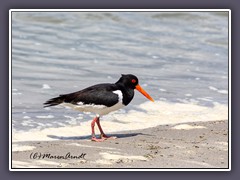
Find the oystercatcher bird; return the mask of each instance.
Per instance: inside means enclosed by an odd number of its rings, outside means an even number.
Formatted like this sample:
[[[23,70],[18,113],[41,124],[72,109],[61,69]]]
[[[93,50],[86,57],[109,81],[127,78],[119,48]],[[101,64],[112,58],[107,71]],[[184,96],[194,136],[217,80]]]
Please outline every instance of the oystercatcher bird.
[[[131,74],[124,75],[122,74],[121,78],[117,82],[113,84],[108,83],[102,84],[98,84],[73,93],[67,94],[59,95],[59,97],[53,98],[44,103],[45,107],[53,106],[61,104],[83,112],[91,112],[96,114],[96,117],[92,120],[91,124],[92,136],[91,140],[98,142],[104,141],[105,139],[112,138],[117,138],[115,137],[109,137],[104,133],[100,124],[100,117],[128,105],[134,97],[134,89],[138,90],[141,93],[150,100],[155,101],[151,97],[138,83],[139,82],[137,77]],[[100,132],[100,138],[96,138],[94,127],[96,122]]]

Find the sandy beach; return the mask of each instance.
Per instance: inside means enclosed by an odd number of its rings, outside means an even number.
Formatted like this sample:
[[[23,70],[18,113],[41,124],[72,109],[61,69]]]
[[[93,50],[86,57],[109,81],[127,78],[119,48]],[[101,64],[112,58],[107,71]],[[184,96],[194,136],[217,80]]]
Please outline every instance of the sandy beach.
[[[13,142],[12,163],[12,168],[88,168],[228,168],[228,120],[223,120],[219,121],[199,122],[166,125],[162,125],[155,127],[145,129],[130,131],[123,131],[109,135],[117,136],[119,138],[112,140],[107,140],[101,143],[90,141],[90,136],[68,137],[51,137],[54,141],[35,141]]]

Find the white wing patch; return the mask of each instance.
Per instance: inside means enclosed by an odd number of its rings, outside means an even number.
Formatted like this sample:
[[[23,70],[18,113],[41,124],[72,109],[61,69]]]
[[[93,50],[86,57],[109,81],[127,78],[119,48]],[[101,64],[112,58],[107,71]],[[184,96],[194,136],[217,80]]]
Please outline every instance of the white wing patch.
[[[96,114],[100,116],[103,115],[107,114],[113,111],[115,111],[125,106],[123,104],[122,102],[123,96],[121,91],[119,90],[114,91],[112,92],[118,95],[118,103],[110,107],[105,106],[105,105],[87,104],[83,104],[83,102],[80,102],[76,105],[69,103],[63,103],[62,105],[70,107],[75,110],[77,110],[83,112],[91,112]]]

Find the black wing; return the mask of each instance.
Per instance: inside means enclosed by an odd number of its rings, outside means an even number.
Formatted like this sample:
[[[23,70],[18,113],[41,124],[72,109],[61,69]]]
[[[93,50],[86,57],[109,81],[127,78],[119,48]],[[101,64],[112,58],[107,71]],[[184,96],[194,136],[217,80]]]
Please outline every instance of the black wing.
[[[80,103],[87,104],[104,105],[108,107],[112,106],[117,103],[118,103],[118,95],[112,92],[113,91],[118,90],[117,86],[114,84],[99,84],[87,88],[80,91],[68,94],[61,95],[58,97],[51,99],[45,103],[45,106],[52,106],[57,105],[64,102],[67,103],[76,104]]]

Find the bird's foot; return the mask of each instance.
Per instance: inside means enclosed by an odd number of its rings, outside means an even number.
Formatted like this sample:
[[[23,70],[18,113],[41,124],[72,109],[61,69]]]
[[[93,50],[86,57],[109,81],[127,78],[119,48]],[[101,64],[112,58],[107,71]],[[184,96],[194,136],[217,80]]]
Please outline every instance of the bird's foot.
[[[117,139],[117,137],[115,136],[107,136],[106,134],[102,134],[100,135],[101,139]]]
[[[93,137],[92,136],[91,141],[100,142],[102,142],[106,139]]]

